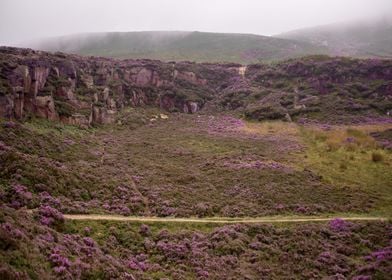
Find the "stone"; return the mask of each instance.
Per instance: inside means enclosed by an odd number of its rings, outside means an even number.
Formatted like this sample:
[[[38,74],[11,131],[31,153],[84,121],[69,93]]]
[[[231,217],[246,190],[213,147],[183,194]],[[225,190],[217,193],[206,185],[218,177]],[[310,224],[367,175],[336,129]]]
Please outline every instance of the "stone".
[[[190,102],[188,103],[189,111],[192,113],[196,113],[199,109],[198,103],[194,102]]]
[[[152,75],[153,75],[151,70],[144,68],[142,68],[138,73],[136,77],[136,85],[139,86],[145,86],[150,83],[152,79]]]
[[[57,96],[70,101],[75,101],[76,99],[74,94],[71,88],[67,87],[59,87],[56,92],[56,96]]]
[[[94,81],[92,76],[87,74],[81,74],[80,77],[81,82],[88,88],[92,88],[94,85]]]
[[[52,120],[57,120],[58,118],[57,112],[55,111],[55,107],[53,97],[51,96],[37,96],[35,100],[35,112],[37,116]]]
[[[0,96],[0,116],[1,116],[8,119],[15,117],[14,114],[14,110],[16,109],[14,103],[14,98],[10,97],[12,96]]]
[[[103,107],[93,106],[92,111],[92,123],[97,124],[108,124],[113,123],[115,122],[115,118],[117,111],[115,110],[110,110],[106,108]]]
[[[126,106],[155,106],[168,111],[176,111],[193,114],[200,111],[233,110],[244,113],[247,117],[255,119],[284,119],[287,113],[300,119],[313,110],[327,110],[323,105],[324,97],[337,88],[343,89],[339,95],[343,104],[355,104],[347,107],[345,113],[350,114],[350,108],[368,112],[372,109],[375,113],[385,117],[389,108],[378,106],[367,107],[355,96],[345,96],[344,88],[357,83],[359,92],[370,91],[369,100],[388,104],[392,91],[392,66],[389,60],[345,60],[341,58],[327,58],[321,61],[312,61],[313,58],[293,60],[274,66],[258,64],[245,66],[234,64],[176,62],[163,62],[155,60],[132,59],[120,60],[98,57],[83,57],[74,55],[56,54],[16,48],[0,47],[0,53],[5,63],[1,71],[0,98],[0,116],[9,119],[22,119],[28,115],[32,115],[78,125],[112,123],[116,118],[117,112]],[[289,79],[293,81],[293,89],[288,93],[284,87],[278,90],[275,87],[282,79]],[[380,81],[380,85],[372,92],[370,90],[371,80]],[[267,95],[268,87],[274,87]]]
[[[64,116],[60,116],[59,118],[61,122],[70,125],[74,125],[82,128],[86,128],[90,127],[90,122],[89,117],[79,114],[73,114],[73,115],[68,117]]]
[[[32,92],[35,97],[40,89],[41,90],[44,88],[47,78],[49,74],[49,68],[43,67],[37,67],[33,69],[32,88]]]

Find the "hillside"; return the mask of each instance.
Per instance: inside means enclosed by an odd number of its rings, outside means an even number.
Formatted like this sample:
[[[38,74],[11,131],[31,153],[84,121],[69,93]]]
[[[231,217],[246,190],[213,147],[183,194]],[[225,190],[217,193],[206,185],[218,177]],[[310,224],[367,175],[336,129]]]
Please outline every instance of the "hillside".
[[[328,53],[332,55],[362,57],[392,58],[392,19],[386,19],[378,21],[370,21],[341,23],[328,25],[297,30],[278,35],[275,37],[305,42],[328,49]]]
[[[391,221],[392,213],[392,120],[390,113],[392,106],[392,60],[369,60],[322,56],[309,56],[271,64],[199,63],[93,57],[2,47],[0,51],[0,279],[278,279],[390,279],[392,275]]]
[[[79,34],[40,40],[27,45],[36,49],[50,51],[59,51],[89,56],[99,56],[117,58],[146,58],[167,61],[222,62],[232,62],[244,64],[285,60],[285,59],[317,54],[326,54],[334,56],[348,56],[362,58],[392,58],[391,46],[392,42],[392,20],[387,18],[379,21],[347,22],[308,28],[291,31],[273,36],[266,36],[247,34],[170,31],[122,32],[95,33]]]
[[[274,64],[254,64],[244,67],[239,64],[224,64],[180,62],[164,62],[156,60],[121,60],[39,52],[26,49],[2,48],[0,52],[1,76],[0,115],[22,119],[31,114],[70,124],[89,125],[115,122],[117,114],[123,108],[129,106],[155,106],[171,112],[195,113],[201,110],[207,112],[231,112],[255,120],[284,119],[297,121],[307,119],[325,122],[359,122],[367,119],[388,117],[392,108],[391,91],[392,69],[392,60],[363,60],[322,56],[314,56],[289,60]]]
[[[226,62],[251,63],[289,58],[318,53],[322,52],[323,48],[315,47],[310,44],[264,36],[247,34],[214,33],[200,32],[178,32],[159,31],[155,32],[123,32],[83,34],[49,39],[31,45],[32,48],[50,51],[60,51],[77,54],[121,58],[146,58],[170,61],[181,61],[186,60],[200,62]]]

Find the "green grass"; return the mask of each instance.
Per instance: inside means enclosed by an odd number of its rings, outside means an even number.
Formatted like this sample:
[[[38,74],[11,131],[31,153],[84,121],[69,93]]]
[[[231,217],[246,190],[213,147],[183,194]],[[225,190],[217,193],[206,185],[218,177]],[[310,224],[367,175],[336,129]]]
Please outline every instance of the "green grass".
[[[376,216],[391,217],[391,152],[378,147],[370,132],[388,129],[384,126],[334,127],[326,132],[314,126],[301,127],[297,124],[278,121],[268,122],[247,122],[235,132],[222,130],[210,132],[210,116],[171,114],[150,108],[124,110],[116,124],[86,130],[37,119],[17,124],[15,128],[6,128],[0,122],[0,141],[3,148],[0,152],[0,180],[1,192],[7,192],[13,182],[24,183],[34,195],[30,208],[38,207],[38,194],[44,190],[61,200],[61,212],[109,214],[102,203],[128,206],[132,216],[165,216],[165,206],[174,209],[173,215],[187,217],[205,217],[218,220],[227,217],[234,219],[265,216],[274,219],[308,217],[363,217]],[[205,263],[235,256],[238,261],[237,266],[227,266],[222,272],[206,265],[212,278],[220,279],[224,272],[238,279],[246,274],[252,279],[258,276],[260,267],[269,268],[271,279],[285,279],[293,274],[296,279],[308,278],[317,273],[317,278],[337,274],[329,270],[344,261],[348,278],[357,273],[357,268],[368,264],[363,257],[388,246],[387,232],[390,221],[352,222],[351,232],[333,232],[327,222],[256,224],[216,224],[212,223],[87,221],[66,220],[51,229],[39,224],[36,215],[4,206],[0,212],[0,222],[8,221],[27,234],[21,239],[12,236],[1,243],[15,246],[9,250],[0,252],[0,262],[18,271],[24,271],[34,280],[43,275],[54,275],[49,259],[55,245],[64,245],[64,253],[72,262],[85,253],[77,247],[85,247],[82,237],[92,237],[98,244],[98,256],[110,255],[116,260],[125,261],[123,269],[142,279],[176,278],[178,274],[187,279],[197,279],[195,260]],[[178,245],[189,246],[202,241],[202,256],[190,251],[183,257],[180,251],[174,258],[160,247],[164,241],[174,249]],[[126,260],[144,254],[149,263],[161,265],[158,270],[136,271],[128,267]],[[256,161],[281,163],[286,169],[229,168],[225,163],[247,163]],[[86,279],[105,278],[106,263],[87,256],[85,262],[94,264],[85,274]],[[339,258],[321,267],[316,259],[325,251],[330,251]],[[50,232],[56,240],[52,243],[44,243],[38,239],[44,232]],[[141,224],[146,224],[151,232],[147,235],[140,234]],[[382,160],[374,162],[373,154],[382,154]],[[212,119],[221,125],[220,115]],[[78,244],[66,242],[71,236]],[[162,113],[167,114],[168,119],[157,117]],[[252,248],[254,240],[259,248]],[[276,205],[284,205],[280,211]]]
[[[378,198],[373,210],[376,213],[385,214],[390,216],[392,212],[392,174],[391,169],[392,159],[392,155],[390,151],[379,148],[373,139],[366,130],[349,128],[347,129],[337,129],[326,132],[322,132],[309,129],[303,129],[303,136],[308,145],[304,166],[313,170],[322,177],[324,182],[331,184],[339,188],[349,188],[353,193],[357,191],[365,191],[369,196],[369,201]],[[353,143],[347,143],[347,138],[351,136]],[[378,160],[373,160],[376,154]]]
[[[315,47],[308,43],[292,42],[294,41],[249,34],[232,34],[197,32],[120,32],[116,33],[103,33],[83,35],[86,40],[71,52],[86,55],[102,56],[120,58],[146,58],[170,61],[223,62],[256,63],[256,62],[278,60],[310,54],[324,53],[324,47]],[[49,40],[43,43],[42,48],[50,50],[61,50],[61,46]],[[56,43],[62,40],[62,46],[66,46],[73,43],[74,38],[57,39]],[[297,45],[295,49],[291,48],[293,44]]]
[[[370,213],[391,216],[391,152],[378,148],[374,140],[368,133],[368,128],[358,129],[341,129],[328,132],[320,132],[314,129],[301,129],[294,124],[282,122],[248,122],[244,128],[234,133],[225,132],[212,134],[208,133],[208,116],[168,114],[169,119],[149,120],[163,113],[156,109],[128,109],[120,115],[121,124],[104,126],[86,130],[39,120],[34,120],[20,125],[15,129],[1,128],[0,140],[13,149],[1,155],[5,168],[0,172],[2,185],[7,188],[17,173],[20,181],[36,194],[42,191],[41,183],[49,193],[62,199],[67,212],[106,213],[102,205],[106,203],[113,205],[123,205],[131,209],[130,215],[149,215],[166,216],[165,208],[171,209],[169,215],[184,216],[201,216],[252,217],[272,215],[313,215],[341,213],[358,214]],[[280,163],[287,169],[255,168],[250,167],[238,168],[229,165],[248,164],[256,161]],[[127,189],[126,198],[117,198],[119,186]],[[372,158],[373,153],[382,154],[382,160],[376,163]],[[347,143],[346,137],[356,138],[354,143]],[[79,208],[74,205],[88,203],[85,207]],[[133,181],[134,176],[140,176],[138,182]],[[220,120],[218,115],[214,121]]]

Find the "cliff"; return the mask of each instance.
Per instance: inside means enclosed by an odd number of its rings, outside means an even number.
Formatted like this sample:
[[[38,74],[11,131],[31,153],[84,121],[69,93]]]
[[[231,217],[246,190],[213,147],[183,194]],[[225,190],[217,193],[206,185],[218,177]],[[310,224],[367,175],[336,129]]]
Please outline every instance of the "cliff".
[[[22,119],[30,114],[53,120],[58,120],[70,124],[83,125],[113,123],[116,113],[125,106],[140,106],[149,105],[156,106],[169,111],[177,111],[187,113],[194,113],[200,110],[208,98],[213,96],[224,81],[234,76],[238,76],[238,65],[232,64],[221,65],[217,64],[198,64],[185,62],[177,63],[167,63],[151,60],[118,60],[103,58],[82,57],[74,55],[54,54],[26,49],[6,48],[0,48],[1,63],[0,115],[7,118]]]
[[[392,108],[392,62],[388,60],[362,60],[321,56],[314,56],[290,60],[276,64],[256,64],[245,67],[239,64],[230,64],[178,62],[163,62],[155,60],[120,60],[97,57],[86,57],[13,48],[1,47],[0,52],[0,117],[22,119],[32,115],[75,125],[86,126],[93,124],[105,124],[114,122],[118,111],[127,106],[156,106],[168,111],[194,113],[203,109],[215,112],[220,111],[234,111],[254,120],[279,119],[296,120],[304,118],[333,121],[346,117],[351,120],[366,117],[388,117]]]

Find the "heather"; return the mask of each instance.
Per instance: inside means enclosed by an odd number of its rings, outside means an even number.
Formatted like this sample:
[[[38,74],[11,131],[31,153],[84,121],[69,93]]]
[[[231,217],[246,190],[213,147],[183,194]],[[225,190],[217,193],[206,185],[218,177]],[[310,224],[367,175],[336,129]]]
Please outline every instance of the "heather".
[[[202,111],[211,113],[222,112],[230,113],[235,112],[251,120],[260,120],[313,121],[344,124],[378,121],[390,122],[391,104],[391,61],[372,59],[363,60],[339,57],[313,56],[286,60],[278,63],[244,65],[233,63],[215,63],[167,62],[145,59],[134,59],[118,60],[110,58],[80,56],[3,47],[0,51],[0,115],[5,118],[25,119],[34,116],[83,127],[116,123],[123,108],[153,106],[170,112],[195,113]]]
[[[302,279],[306,278],[345,279],[360,279],[365,276],[369,279],[389,279],[392,275],[390,242],[391,238],[391,224],[387,222],[347,222],[339,219],[326,223],[274,225],[263,224],[257,225],[235,224],[231,225],[193,224],[138,223],[89,221],[91,222],[63,221],[56,225],[46,225],[39,222],[41,210],[31,214],[22,210],[17,211],[2,205],[0,217],[1,248],[0,253],[1,262],[0,273],[2,279],[40,279],[44,278],[69,279],[221,279]]]
[[[221,115],[198,115],[164,114],[152,109],[131,109],[124,112],[122,124],[87,130],[40,120],[24,123],[15,123],[14,127],[1,126],[1,144],[3,199],[9,206],[16,208],[26,206],[33,209],[45,203],[66,213],[109,213],[125,215],[188,216],[256,216],[282,214],[364,213],[387,211],[390,199],[390,152],[379,147],[368,132],[358,132],[354,129],[342,128],[325,130],[312,126],[300,126],[284,122],[250,123],[233,116]],[[372,152],[383,154],[383,162],[372,161]],[[167,117],[152,120],[161,114]]]
[[[363,216],[378,215],[390,217],[391,196],[390,150],[381,145],[377,136],[391,128],[388,123],[376,122],[358,125],[341,125],[310,122],[292,123],[279,121],[251,122],[236,115],[167,113],[154,107],[124,109],[116,124],[91,128],[82,128],[34,118],[26,122],[0,121],[0,183],[1,187],[0,236],[0,278],[5,279],[307,279],[389,279],[391,275],[391,225],[389,221],[355,222],[337,218],[327,222],[256,224],[236,224],[94,221],[71,221],[63,217],[67,213],[101,213],[123,215],[185,217],[258,217],[262,216],[285,217]],[[382,161],[374,161],[373,154],[382,154]]]
[[[315,56],[275,63],[250,65],[155,61],[151,60],[120,60],[41,52],[23,49],[0,48],[0,279],[363,279],[391,279],[391,232],[392,190],[391,117],[391,62],[387,60],[363,60]]]
[[[374,132],[372,135],[381,146],[387,149],[392,149],[392,141],[391,143],[392,135],[392,129],[388,129],[390,130],[387,130],[379,132]]]

